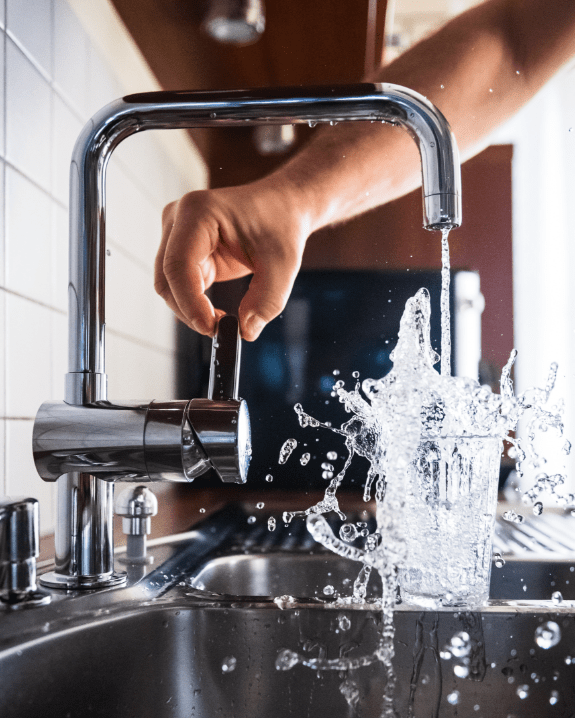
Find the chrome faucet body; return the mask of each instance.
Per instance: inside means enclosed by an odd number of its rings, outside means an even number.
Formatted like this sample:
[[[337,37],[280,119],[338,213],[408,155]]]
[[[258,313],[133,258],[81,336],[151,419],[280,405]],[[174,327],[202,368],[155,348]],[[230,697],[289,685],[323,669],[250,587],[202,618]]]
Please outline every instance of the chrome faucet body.
[[[380,121],[403,126],[416,141],[422,162],[424,227],[431,229],[459,226],[461,219],[460,168],[456,144],[445,117],[420,94],[390,84],[364,84],[338,87],[262,89],[242,91],[160,92],[132,95],[116,101],[101,109],[83,129],[73,150],[70,177],[69,364],[64,402],[46,402],[39,411],[34,433],[34,451],[38,471],[45,480],[58,480],[58,520],[56,530],[56,571],[42,580],[48,586],[66,588],[95,588],[124,582],[125,576],[114,573],[112,523],[114,480],[189,480],[213,465],[223,480],[245,480],[249,458],[249,422],[246,408],[229,385],[217,387],[211,399],[148,405],[108,403],[105,367],[105,183],[107,162],[116,146],[130,135],[148,129],[156,129],[354,121]],[[237,378],[237,354],[233,355],[232,337],[230,372]]]

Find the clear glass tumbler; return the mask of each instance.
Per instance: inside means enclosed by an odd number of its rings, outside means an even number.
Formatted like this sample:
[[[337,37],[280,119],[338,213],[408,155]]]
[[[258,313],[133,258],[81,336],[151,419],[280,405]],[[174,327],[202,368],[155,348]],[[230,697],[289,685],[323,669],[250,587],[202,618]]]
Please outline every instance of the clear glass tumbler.
[[[478,607],[488,599],[492,556],[492,541],[496,515],[498,483],[502,442],[494,438],[460,436],[426,440],[420,443],[416,458],[409,467],[403,526],[407,548],[405,565],[399,570],[399,583],[404,602],[430,608],[446,606]]]

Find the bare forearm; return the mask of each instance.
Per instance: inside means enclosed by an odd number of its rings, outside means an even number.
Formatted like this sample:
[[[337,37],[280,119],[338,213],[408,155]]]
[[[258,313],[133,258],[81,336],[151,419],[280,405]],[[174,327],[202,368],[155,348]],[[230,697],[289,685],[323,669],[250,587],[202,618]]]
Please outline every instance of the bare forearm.
[[[568,0],[491,0],[457,17],[433,36],[414,47],[369,80],[389,82],[409,87],[423,94],[440,109],[450,122],[464,159],[472,155],[475,147],[496,127],[512,115],[535,94],[575,52],[575,2]],[[403,195],[420,184],[420,163],[415,144],[403,130],[379,124],[353,123],[323,129],[301,152],[269,179],[292,188],[302,200],[310,223],[314,229],[343,220]]]

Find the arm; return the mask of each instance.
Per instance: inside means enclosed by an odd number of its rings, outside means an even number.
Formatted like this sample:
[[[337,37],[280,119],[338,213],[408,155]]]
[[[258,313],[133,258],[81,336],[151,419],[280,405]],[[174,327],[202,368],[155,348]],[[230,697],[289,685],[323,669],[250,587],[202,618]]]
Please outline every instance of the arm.
[[[247,340],[255,340],[267,322],[279,314],[286,303],[300,264],[307,237],[316,229],[345,220],[409,192],[420,184],[420,162],[413,140],[401,129],[378,124],[352,123],[322,129],[296,156],[265,179],[239,187],[191,193],[164,210],[162,242],[156,262],[156,288],[180,319],[203,333],[212,334],[217,313],[203,292],[213,282],[255,273],[240,309],[241,332]],[[575,52],[575,2],[571,0],[489,0],[454,19],[431,37],[410,50],[369,80],[390,82],[415,89],[437,105],[450,122],[464,158],[473,155],[474,146],[528,101]]]

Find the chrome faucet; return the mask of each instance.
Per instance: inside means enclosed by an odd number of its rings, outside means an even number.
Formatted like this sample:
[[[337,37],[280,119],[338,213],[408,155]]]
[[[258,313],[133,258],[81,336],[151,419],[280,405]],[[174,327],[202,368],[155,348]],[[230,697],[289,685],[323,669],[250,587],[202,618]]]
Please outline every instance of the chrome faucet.
[[[390,84],[365,84],[336,87],[262,89],[241,91],[159,92],[132,95],[116,101],[100,110],[83,129],[73,151],[70,176],[69,369],[64,402],[46,402],[39,410],[34,430],[34,456],[38,472],[45,481],[58,481],[58,516],[56,530],[56,570],[40,578],[43,585],[59,588],[95,588],[122,584],[126,574],[114,572],[112,521],[114,481],[190,481],[213,466],[223,481],[245,482],[251,452],[247,406],[237,395],[240,341],[237,318],[228,316],[221,319],[213,349],[209,398],[160,403],[112,403],[108,401],[104,351],[105,227],[105,179],[107,163],[115,147],[130,135],[148,129],[209,127],[353,121],[380,121],[402,126],[410,133],[420,150],[423,179],[423,219],[426,229],[456,228],[461,222],[460,170],[457,147],[447,121],[433,105],[416,92]]]

